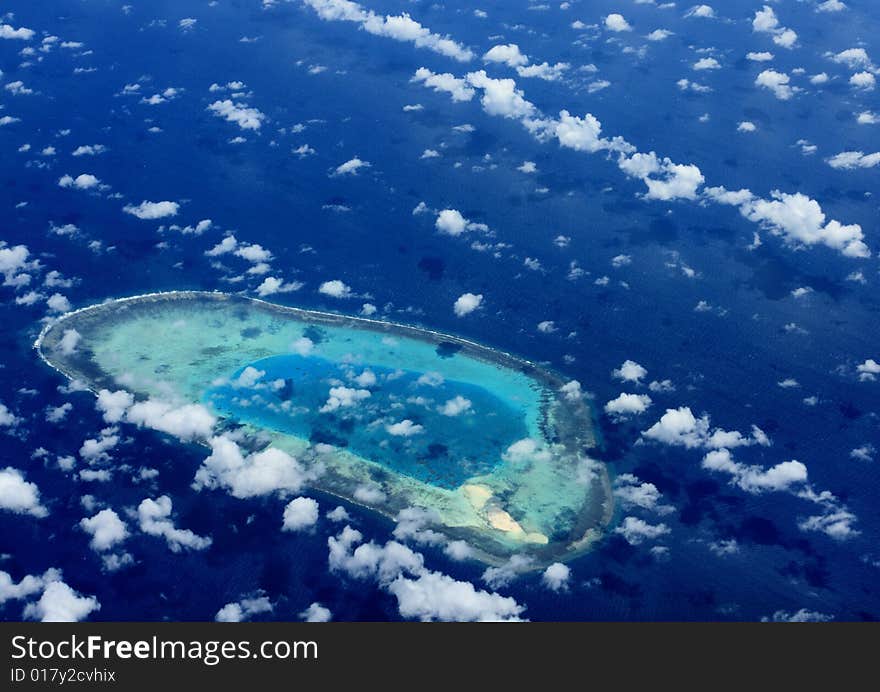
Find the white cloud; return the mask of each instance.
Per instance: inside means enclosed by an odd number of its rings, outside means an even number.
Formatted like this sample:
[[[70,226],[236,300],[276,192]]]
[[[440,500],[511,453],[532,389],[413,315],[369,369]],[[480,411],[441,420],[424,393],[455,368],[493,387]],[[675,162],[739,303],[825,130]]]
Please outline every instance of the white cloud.
[[[416,424],[410,419],[405,419],[396,423],[386,425],[385,429],[390,435],[400,437],[409,437],[420,434],[424,432],[424,428],[422,425]]]
[[[79,524],[83,530],[92,536],[89,547],[98,552],[109,550],[125,540],[128,536],[127,526],[112,509],[106,508],[91,517],[82,519]]]
[[[867,52],[864,48],[850,48],[835,54],[829,52],[824,55],[836,63],[845,65],[851,69],[863,68],[873,70],[875,67]]]
[[[453,306],[454,313],[459,317],[462,317],[471,313],[481,306],[483,299],[483,294],[464,293],[458,298],[456,300]]]
[[[416,82],[421,82],[436,91],[443,92],[450,94],[453,100],[457,102],[470,101],[476,93],[475,89],[471,87],[465,79],[457,78],[453,75],[449,73],[434,73],[423,67],[417,70],[411,81]]]
[[[569,63],[559,62],[551,65],[545,61],[539,64],[524,66],[520,66],[516,68],[517,73],[520,77],[529,78],[537,78],[546,81],[559,81],[571,67]],[[599,90],[594,88],[589,93]]]
[[[841,11],[847,8],[847,5],[839,0],[825,0],[817,5],[816,10],[818,12],[836,12]]]
[[[869,91],[874,89],[876,83],[876,79],[872,73],[865,71],[851,75],[849,82],[850,85],[862,90]]]
[[[304,0],[305,4],[312,8],[324,21],[345,21],[355,23],[369,33],[403,42],[409,42],[420,48],[424,48],[461,62],[467,62],[473,58],[473,53],[466,47],[448,37],[434,33],[415,20],[408,14],[380,16],[351,0]]]
[[[22,81],[19,80],[7,83],[4,87],[6,90],[10,92],[14,95],[29,95],[35,93],[30,88],[26,87]]]
[[[752,24],[754,31],[760,33],[768,33],[773,35],[773,41],[778,45],[785,48],[792,48],[795,44],[797,40],[797,34],[792,30],[781,25],[772,7],[764,5],[762,9],[755,12]]]
[[[266,277],[256,289],[257,293],[260,297],[266,297],[272,295],[297,291],[301,289],[304,284],[298,281],[286,282],[276,277]]]
[[[179,203],[168,201],[155,202],[143,201],[138,205],[127,205],[123,207],[123,211],[136,217],[143,220],[153,220],[177,215],[179,208]]]
[[[833,168],[842,169],[871,168],[880,165],[880,152],[876,152],[869,154],[865,154],[861,151],[844,151],[827,159],[827,163]]]
[[[243,499],[271,494],[289,495],[298,493],[307,481],[315,477],[303,467],[298,460],[280,449],[270,447],[246,456],[235,441],[226,436],[218,436],[209,440],[212,451],[196,472],[193,483],[195,490],[225,488],[234,497]]]
[[[494,79],[489,77],[483,69],[479,71],[468,73],[466,79],[470,85],[483,90],[481,104],[486,112],[490,115],[496,115],[508,118],[525,118],[535,113],[535,106],[524,98],[523,92],[516,87],[516,82],[512,79]]]
[[[43,575],[25,575],[18,583],[14,582],[10,574],[4,571],[0,570],[0,608],[9,600],[22,600],[32,595],[40,592],[44,587],[46,583],[60,579],[60,573],[56,569],[51,569],[46,571]]]
[[[498,588],[507,586],[512,583],[515,579],[532,567],[534,559],[530,556],[515,554],[509,557],[507,561],[499,565],[486,568],[482,574],[482,578],[487,584],[493,588]]]
[[[35,517],[41,518],[48,515],[48,510],[40,503],[40,492],[36,484],[26,481],[22,472],[10,466],[0,470],[0,509],[18,514],[28,514]]]
[[[747,53],[746,58],[751,61],[758,62],[765,62],[774,60],[774,56],[772,53],[764,51],[765,52],[751,52]]]
[[[614,532],[623,536],[626,541],[632,545],[639,545],[648,540],[653,540],[671,532],[668,526],[662,523],[655,525],[650,524],[641,519],[632,516],[628,516],[622,521],[621,525],[616,528]]]
[[[313,602],[303,611],[298,614],[300,618],[307,622],[329,622],[332,618],[332,614],[330,610],[317,602]]]
[[[76,329],[65,329],[63,332],[62,337],[59,341],[57,347],[63,355],[69,356],[76,352],[77,347],[82,337]]]
[[[467,230],[468,222],[457,209],[444,209],[438,213],[435,223],[437,230],[448,235],[457,236],[462,234]]]
[[[702,460],[702,467],[708,470],[726,473],[732,476],[731,482],[747,492],[754,494],[770,491],[783,491],[790,490],[792,486],[805,484],[807,480],[807,469],[805,465],[795,460],[782,462],[768,469],[764,469],[757,466],[749,466],[736,462],[727,448],[709,451]]]
[[[318,502],[311,498],[303,497],[299,497],[290,501],[285,507],[283,515],[282,531],[299,531],[314,526],[318,520],[319,512]]]
[[[187,404],[177,407],[169,403],[152,399],[132,404],[126,415],[126,420],[131,423],[149,428],[172,435],[184,441],[190,441],[200,439],[205,439],[211,436],[216,419],[205,406],[198,404]]]
[[[715,58],[709,57],[705,57],[700,59],[692,65],[692,69],[699,71],[720,69],[721,67],[720,63]]]
[[[353,297],[354,295],[350,287],[340,280],[330,280],[322,283],[318,289],[321,294],[340,299]]]
[[[86,155],[91,156],[102,154],[107,151],[107,147],[103,145],[98,144],[94,145],[82,145],[78,147],[72,152],[72,156],[77,157]]]
[[[727,431],[720,428],[712,429],[709,416],[705,414],[701,418],[696,418],[689,407],[681,407],[676,409],[667,409],[658,422],[642,433],[642,437],[666,444],[691,448],[718,449],[724,447],[729,448],[754,445],[769,446],[770,442],[765,433],[753,424],[750,437],[736,431]]]
[[[384,503],[387,498],[385,494],[377,484],[367,484],[359,485],[355,490],[353,496],[356,501],[369,505],[376,505]]]
[[[94,596],[82,596],[60,579],[60,574],[57,579],[47,583],[40,598],[37,602],[28,604],[23,613],[24,618],[39,620],[43,622],[77,622],[83,620],[91,613],[100,609],[100,604]]]
[[[859,534],[858,530],[854,529],[852,525],[857,520],[856,516],[844,508],[832,508],[822,514],[808,517],[798,523],[798,527],[803,531],[814,531],[822,533],[836,540],[845,540]]]
[[[466,219],[457,209],[444,209],[439,211],[435,221],[435,228],[441,233],[455,237],[462,235],[466,231],[485,231],[489,229],[485,224],[473,222]]]
[[[827,622],[833,620],[833,616],[824,614],[816,611],[811,611],[805,608],[803,608],[793,613],[781,610],[776,612],[770,617],[764,617],[761,621],[778,622]],[[829,0],[835,2],[838,0]]]
[[[841,251],[844,255],[852,257],[867,257],[871,254],[863,240],[862,228],[857,224],[845,226],[835,220],[825,222],[825,215],[816,201],[800,193],[788,194],[774,190],[771,194],[772,200],[760,199],[753,200],[742,205],[741,212],[747,218],[758,223],[791,242],[809,245],[820,243]]]
[[[0,39],[15,40],[23,40],[28,41],[32,39],[35,34],[33,30],[24,27],[16,28],[6,24],[0,24]]]
[[[600,136],[602,127],[598,119],[588,113],[583,117],[573,116],[566,110],[561,110],[559,116],[559,120],[550,125],[552,132],[561,146],[579,151],[584,151],[590,153],[611,149],[616,149],[618,142],[605,139]]]
[[[85,190],[92,189],[98,186],[100,182],[98,178],[91,174],[80,174],[75,178],[66,174],[58,180],[58,185],[63,188],[74,188],[80,190]]]
[[[647,35],[646,38],[650,41],[656,42],[658,41],[662,41],[666,39],[674,33],[670,31],[665,29],[656,29]]]
[[[653,151],[646,154],[637,152],[628,157],[621,153],[618,163],[621,170],[629,176],[641,179],[649,187],[644,198],[668,201],[681,198],[693,200],[697,198],[697,189],[706,181],[698,167],[692,164],[676,164],[667,157],[660,159]]]
[[[307,337],[301,337],[295,340],[291,346],[291,350],[298,355],[305,356],[309,355],[314,349],[314,342]]]
[[[555,562],[548,566],[542,574],[542,581],[546,587],[553,591],[560,591],[566,589],[572,572],[568,566],[558,562]]]
[[[335,176],[350,175],[357,175],[358,171],[363,168],[367,168],[372,165],[368,162],[362,160],[356,156],[351,159],[343,163],[336,167],[331,175]]]
[[[516,44],[511,43],[495,45],[487,51],[482,58],[484,62],[502,63],[512,68],[519,66],[526,66],[529,62],[528,57],[522,53]]]
[[[641,365],[634,361],[627,359],[620,367],[612,372],[612,376],[617,379],[627,382],[632,382],[640,385],[642,379],[647,375],[648,371]]]
[[[457,581],[446,575],[425,569],[423,556],[397,541],[389,541],[383,547],[373,542],[363,543],[363,535],[347,525],[339,535],[328,538],[330,570],[334,572],[341,572],[353,578],[374,580],[384,589],[396,597],[401,616],[426,621],[479,621],[518,620],[524,609],[514,599],[476,589],[470,582]]]
[[[756,78],[755,85],[771,90],[776,98],[782,100],[789,100],[796,92],[796,88],[790,85],[790,78],[787,74],[778,72],[774,70],[763,70]]]
[[[0,402],[0,426],[9,427],[13,427],[19,423],[21,419],[13,414],[6,405]]]
[[[402,617],[430,621],[518,621],[524,609],[512,598],[476,589],[471,583],[456,580],[446,575],[436,572],[424,572],[414,579],[401,576],[389,584],[387,588],[397,598],[399,611]]]
[[[880,363],[870,358],[857,366],[857,371],[859,374],[859,381],[875,381],[880,374]]]
[[[691,8],[683,15],[687,18],[693,17],[698,18],[715,18],[716,16],[713,7],[704,4],[700,4]]]
[[[864,111],[859,113],[857,117],[857,123],[865,125],[872,125],[880,123],[880,115],[870,111]]]
[[[614,418],[621,419],[644,412],[650,407],[652,400],[648,395],[638,394],[621,393],[618,397],[606,403],[604,408],[605,412]]]
[[[101,431],[101,435],[99,439],[86,439],[83,443],[79,451],[80,456],[85,460],[90,462],[94,460],[109,459],[108,451],[114,448],[119,443],[119,437],[115,434],[116,428],[108,428]]]
[[[137,511],[140,528],[144,533],[155,536],[164,538],[172,552],[177,553],[184,549],[197,550],[203,550],[209,547],[213,541],[209,538],[199,536],[189,530],[180,529],[175,527],[174,522],[170,519],[172,511],[172,500],[166,494],[155,499],[145,498],[138,506]]]
[[[228,99],[224,100],[218,100],[209,105],[207,109],[217,117],[225,118],[226,121],[234,123],[244,130],[259,130],[265,119],[265,115],[257,109],[241,103],[235,103],[231,100]]]
[[[525,128],[541,142],[556,138],[560,145],[591,153],[609,149],[634,156],[619,156],[618,165],[628,176],[642,178],[648,189],[644,199],[672,200],[677,199],[699,200],[698,190],[704,182],[703,172],[694,164],[677,164],[652,152],[645,154],[638,153],[633,145],[620,137],[605,139],[600,137],[601,124],[592,114],[578,119],[563,109],[558,120],[542,116],[512,80],[493,80],[480,72],[466,75],[467,85],[484,90],[483,105],[487,113],[509,117],[517,117]],[[861,228],[857,224],[847,225],[833,220],[819,229],[815,242],[822,242],[850,257],[868,257],[870,253],[862,238]],[[757,198],[748,191],[742,191],[749,199],[737,203],[743,215],[753,221],[765,225],[778,234],[793,239],[787,226],[780,227],[766,218],[764,206],[773,202]],[[799,89],[791,85],[789,75],[766,69],[757,78],[758,85],[772,90],[775,95],[783,100],[791,98]],[[699,6],[688,12],[687,16],[715,16],[708,6]],[[731,195],[715,196],[706,191],[706,196],[718,202],[733,204]],[[415,80],[422,81],[433,75],[429,70],[420,71]],[[691,88],[691,83],[686,80],[685,87]],[[724,192],[724,188],[709,188]],[[454,81],[453,75],[445,75]]]
[[[622,15],[618,13],[614,13],[607,15],[604,19],[604,25],[606,29],[615,32],[624,32],[631,31],[632,27]]]
[[[47,306],[52,312],[61,313],[65,313],[71,311],[71,305],[68,299],[63,295],[59,293],[55,293],[47,299]]]
[[[134,403],[134,399],[133,395],[123,390],[112,392],[106,389],[103,389],[98,392],[96,403],[96,408],[103,413],[104,420],[108,423],[116,423],[122,421],[127,411]]]
[[[438,410],[443,416],[454,417],[472,410],[472,402],[466,398],[458,394],[457,396],[446,401]]]
[[[57,407],[48,406],[46,410],[46,418],[47,422],[58,423],[64,421],[68,414],[73,409],[73,405],[69,402],[66,402]]]
[[[327,402],[321,407],[320,412],[324,413],[336,411],[341,408],[350,408],[354,407],[360,402],[371,397],[371,392],[366,389],[358,389],[341,386],[336,386],[330,388]]]
[[[666,514],[674,510],[671,506],[661,504],[662,497],[660,492],[653,483],[643,482],[637,477],[632,474],[622,474],[615,479],[613,494],[620,502],[624,509],[638,508],[650,511],[656,511],[661,514]]]
[[[575,402],[580,401],[583,396],[583,391],[580,382],[576,380],[571,380],[560,387],[560,391],[568,401]]]
[[[254,615],[266,613],[273,611],[273,606],[268,597],[259,595],[247,598],[244,598],[239,601],[226,604],[218,611],[214,618],[216,622],[240,622],[248,620]]]
[[[238,246],[238,242],[235,236],[230,235],[225,237],[211,249],[204,253],[208,256],[218,256],[234,252]]]

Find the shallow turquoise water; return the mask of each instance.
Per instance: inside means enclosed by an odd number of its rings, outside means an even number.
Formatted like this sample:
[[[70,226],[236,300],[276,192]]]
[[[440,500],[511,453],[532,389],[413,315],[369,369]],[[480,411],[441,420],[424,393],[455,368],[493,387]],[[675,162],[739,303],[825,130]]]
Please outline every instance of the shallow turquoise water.
[[[224,294],[175,292],[122,299],[69,314],[42,334],[39,348],[50,363],[95,389],[126,389],[140,399],[150,398],[177,406],[200,401],[221,418],[214,434],[231,434],[248,454],[272,446],[293,456],[312,473],[315,487],[392,516],[409,506],[431,509],[436,526],[452,538],[467,540],[487,562],[525,551],[544,563],[585,550],[600,536],[611,510],[606,470],[587,453],[595,444],[588,404],[559,395],[565,380],[528,362],[452,336],[406,326],[296,309]],[[82,337],[72,354],[59,347],[62,333],[74,327]]]
[[[425,373],[381,367],[355,367],[312,355],[278,355],[255,361],[231,374],[230,381],[210,388],[204,397],[217,412],[231,419],[303,438],[313,443],[325,443],[344,448],[399,473],[444,488],[454,489],[470,478],[490,472],[500,462],[502,453],[513,443],[528,435],[524,414],[480,386],[466,382],[424,377]],[[352,406],[327,406],[334,387],[343,387],[358,399]],[[256,381],[241,382],[244,372],[261,373]],[[409,420],[410,427],[392,427]]]

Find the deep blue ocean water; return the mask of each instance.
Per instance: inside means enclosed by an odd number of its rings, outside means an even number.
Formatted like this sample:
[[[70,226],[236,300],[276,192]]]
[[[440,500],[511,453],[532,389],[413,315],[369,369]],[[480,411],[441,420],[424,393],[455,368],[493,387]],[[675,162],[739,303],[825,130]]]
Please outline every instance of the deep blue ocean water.
[[[642,183],[624,178],[614,161],[539,142],[514,121],[485,115],[477,100],[461,104],[409,81],[417,67],[457,74],[484,67],[478,57],[468,65],[340,23],[324,22],[297,2],[264,10],[258,0],[158,0],[124,11],[116,0],[11,2],[0,8],[38,33],[32,41],[0,40],[0,81],[22,81],[34,94],[0,96],[4,113],[21,119],[0,129],[0,241],[26,245],[45,267],[79,279],[69,288],[37,290],[64,293],[76,308],[111,297],[172,289],[254,290],[260,278],[230,283],[250,265],[222,256],[223,271],[203,255],[228,232],[273,251],[273,274],[305,283],[300,291],[270,297],[292,305],[355,312],[368,301],[390,318],[450,332],[553,366],[591,391],[598,407],[633,387],[611,377],[626,358],[644,365],[648,381],[671,379],[676,391],[652,393],[648,412],[623,422],[602,416],[603,456],[618,474],[631,473],[655,485],[675,511],[661,517],[637,514],[671,529],[661,540],[632,545],[616,534],[573,563],[569,592],[552,593],[531,573],[500,590],[524,604],[531,619],[754,619],[804,608],[848,621],[879,617],[880,457],[853,459],[852,449],[880,446],[878,382],[859,381],[854,368],[869,357],[880,361],[876,258],[853,260],[822,246],[794,250],[766,232],[758,249],[748,250],[757,227],[728,206],[639,200]],[[699,165],[709,184],[800,193],[819,199],[828,217],[861,224],[874,255],[880,248],[877,220],[878,169],[835,170],[823,159],[844,150],[877,151],[879,125],[857,125],[856,113],[880,109],[876,93],[851,90],[848,70],[824,56],[860,45],[878,61],[880,16],[872,2],[852,0],[846,13],[819,14],[811,2],[775,2],[780,21],[798,31],[800,48],[789,52],[750,28],[759,1],[715,3],[720,20],[685,19],[683,12],[627,2],[584,2],[537,12],[523,2],[486,3],[487,19],[474,19],[471,2],[384,2],[369,4],[376,12],[409,12],[428,27],[483,52],[496,43],[515,42],[537,60],[595,66],[610,87],[590,94],[584,71],[561,83],[519,78],[516,83],[545,112],[595,113],[608,135],[621,134],[640,148]],[[39,488],[50,517],[37,519],[0,511],[0,568],[18,578],[59,566],[67,583],[101,601],[100,619],[211,619],[222,605],[262,588],[276,604],[272,618],[290,619],[314,600],[329,607],[337,619],[398,619],[395,599],[380,589],[327,573],[327,538],[340,528],[321,518],[313,533],[281,533],[282,499],[237,500],[218,490],[195,492],[189,487],[206,450],[126,425],[109,483],[77,481],[55,463],[105,427],[89,393],[61,394],[62,379],[40,363],[31,347],[47,305],[16,306],[14,288],[3,286],[0,399],[23,421],[0,439],[0,465],[21,469]],[[774,444],[733,450],[738,461],[767,467],[794,458],[806,464],[813,487],[831,491],[857,518],[858,535],[842,541],[797,527],[817,507],[788,493],[750,494],[700,467],[701,451],[637,441],[666,409],[685,405],[728,431],[760,426]],[[87,494],[121,512],[161,493],[173,498],[176,523],[215,540],[207,552],[171,553],[163,541],[135,531],[125,544],[136,563],[107,574],[78,526]],[[772,51],[777,70],[834,76],[822,90],[799,77],[804,93],[783,102],[753,84],[758,67],[743,58],[748,51]],[[433,214],[411,214],[422,200],[432,209],[455,208],[508,245],[497,256],[435,232]],[[248,102],[268,118],[258,132],[242,130],[205,110],[218,97],[208,86],[243,81]],[[175,220],[143,221],[121,211],[123,204],[176,199],[182,208]],[[597,23],[610,12],[622,12],[636,30],[624,36],[569,29],[573,20]],[[452,562],[436,549],[423,549],[428,566],[480,584],[480,565]],[[349,506],[356,528],[380,542],[389,539],[393,524]],[[88,172],[111,187],[99,193],[60,188],[59,176]],[[464,291],[485,295],[482,309],[468,318],[456,318],[451,305]],[[136,82],[147,97],[173,86],[179,94],[156,107],[119,92]],[[162,222],[193,224],[208,217],[215,227],[200,237],[156,229]],[[361,297],[340,301],[317,292],[321,281],[341,279]],[[696,76],[689,66],[710,47],[724,69]],[[354,155],[372,164],[354,177],[327,174]],[[84,43],[81,49],[38,50],[44,34]],[[638,55],[645,33],[662,26],[676,33]],[[683,76],[713,85],[712,93],[681,92],[674,84]],[[45,408],[73,403],[63,425],[45,421]],[[708,545],[734,538],[738,552],[716,556]],[[75,147],[105,144],[101,156],[71,157]],[[22,604],[9,601],[0,616],[17,620]],[[142,465],[160,471],[156,480],[136,478]],[[49,230],[67,223],[80,231],[60,237]],[[759,126],[748,136],[735,131],[744,119]],[[586,274],[575,282],[567,278],[573,260]],[[819,147],[815,156],[803,156],[799,139]],[[316,152],[302,159],[291,151],[305,143]],[[515,170],[524,161],[536,162],[533,176]],[[199,19],[190,32],[177,27],[186,16]],[[339,502],[314,493],[324,511]],[[426,148],[442,156],[422,160]],[[847,279],[860,270],[865,283]]]

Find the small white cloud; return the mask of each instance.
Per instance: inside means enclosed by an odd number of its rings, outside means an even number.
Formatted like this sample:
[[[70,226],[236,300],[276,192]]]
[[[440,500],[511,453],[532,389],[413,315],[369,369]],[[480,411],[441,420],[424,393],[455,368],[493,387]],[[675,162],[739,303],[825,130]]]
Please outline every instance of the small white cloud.
[[[307,622],[329,622],[332,618],[332,614],[330,610],[317,602],[313,602],[303,611],[298,614],[300,618]]]
[[[97,552],[110,550],[123,541],[129,536],[126,524],[120,519],[117,513],[109,508],[105,508],[90,518],[83,518],[80,522],[81,528],[91,536],[90,547]]]
[[[290,282],[286,282],[276,277],[266,277],[256,289],[257,293],[261,298],[280,293],[287,293],[300,290],[304,284],[298,281]]]
[[[424,428],[422,425],[414,423],[411,419],[405,419],[396,423],[386,425],[385,429],[391,436],[408,437],[418,435],[424,432]]]
[[[324,281],[320,286],[318,290],[321,294],[340,299],[350,298],[354,296],[350,286],[339,280]]]
[[[34,483],[26,481],[21,471],[10,466],[0,470],[0,509],[17,514],[27,514],[39,518],[47,516],[49,511],[41,504],[39,487]],[[0,416],[4,416],[5,406],[0,411]]]
[[[148,201],[144,201],[138,205],[127,205],[123,207],[123,211],[136,217],[143,220],[153,220],[177,215],[179,208],[179,203],[168,201],[152,202]]]
[[[519,48],[516,44],[510,43],[511,44],[495,45],[483,55],[483,62],[502,63],[513,68],[519,66],[527,65],[529,61],[528,57],[520,52]]]
[[[471,313],[480,307],[483,301],[483,294],[464,293],[458,298],[456,300],[453,306],[454,313],[459,317],[462,317]]]
[[[259,130],[265,120],[265,115],[257,109],[240,103],[235,103],[228,99],[226,100],[218,100],[208,106],[207,110],[211,111],[217,117],[223,118],[229,122],[237,124],[241,129],[248,130]]]
[[[700,59],[692,65],[692,69],[699,71],[706,70],[714,70],[722,68],[720,64],[715,58],[709,57],[705,57]]]
[[[201,537],[191,531],[177,528],[171,519],[172,509],[172,502],[170,497],[163,495],[154,500],[149,498],[144,499],[138,507],[137,511],[140,527],[143,532],[151,535],[164,538],[172,552],[177,553],[184,549],[197,550],[204,550],[212,544],[211,538]]]
[[[571,575],[571,571],[569,567],[559,562],[555,562],[548,566],[544,571],[542,575],[542,581],[546,587],[553,591],[560,591],[566,589]]]
[[[648,371],[641,365],[634,361],[627,359],[620,367],[612,372],[612,376],[617,379],[627,382],[632,382],[640,385],[642,379],[646,376]]]
[[[628,516],[622,521],[621,525],[616,528],[614,532],[623,536],[626,541],[632,545],[639,545],[648,540],[653,540],[670,533],[671,531],[667,525],[662,523],[655,525],[650,524],[641,519],[632,516]]]
[[[605,412],[614,418],[621,419],[644,412],[651,406],[652,400],[648,395],[638,394],[621,393],[618,397],[606,403],[604,408]]]
[[[351,159],[343,163],[336,167],[331,175],[335,176],[350,175],[356,175],[360,169],[370,167],[370,163],[362,160],[356,156]]]
[[[95,176],[91,174],[80,174],[75,178],[69,175],[62,176],[58,181],[58,186],[65,188],[74,188],[80,190],[87,190],[95,188],[100,184],[100,180]]]
[[[317,501],[311,498],[303,497],[299,497],[292,500],[285,506],[283,517],[282,531],[299,531],[310,528],[316,524],[319,516],[319,507]]]
[[[614,32],[624,32],[631,31],[632,28],[625,18],[620,13],[613,13],[606,16],[604,20],[604,24],[607,29]]]

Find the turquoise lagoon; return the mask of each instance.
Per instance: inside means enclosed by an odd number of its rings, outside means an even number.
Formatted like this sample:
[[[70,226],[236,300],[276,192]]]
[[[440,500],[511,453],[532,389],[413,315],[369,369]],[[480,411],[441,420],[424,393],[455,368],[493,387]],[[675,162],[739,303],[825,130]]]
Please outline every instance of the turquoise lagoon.
[[[596,447],[591,409],[579,398],[566,397],[560,390],[567,380],[530,362],[453,336],[387,322],[298,309],[224,293],[171,292],[110,301],[67,314],[45,329],[36,345],[45,361],[67,376],[84,381],[92,390],[125,388],[139,398],[156,398],[175,403],[202,403],[221,419],[220,429],[235,430],[249,452],[271,446],[285,450],[316,471],[315,488],[392,517],[407,506],[430,510],[435,528],[453,539],[466,540],[482,560],[494,563],[518,552],[533,556],[535,566],[577,555],[603,534],[613,510],[606,467],[591,456]],[[73,329],[81,336],[74,352],[60,346],[65,331]]]

